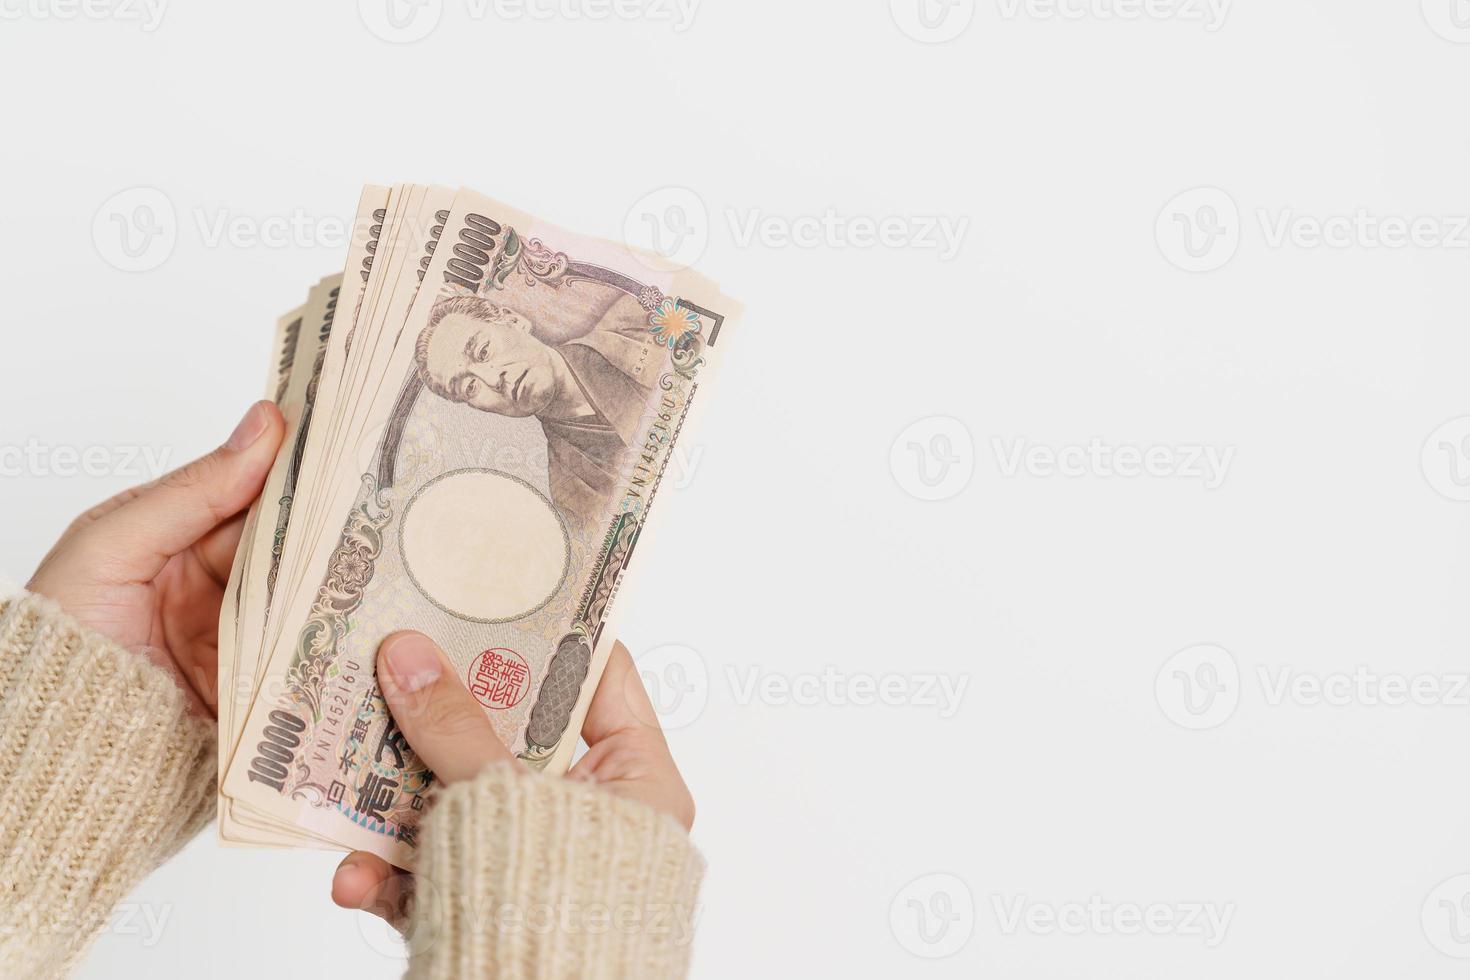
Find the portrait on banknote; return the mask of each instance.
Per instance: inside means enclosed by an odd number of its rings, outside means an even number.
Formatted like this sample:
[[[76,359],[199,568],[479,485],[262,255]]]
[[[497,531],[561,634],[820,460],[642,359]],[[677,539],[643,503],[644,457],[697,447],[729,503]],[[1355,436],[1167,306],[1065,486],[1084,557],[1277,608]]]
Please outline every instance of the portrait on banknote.
[[[514,418],[533,416],[539,421],[547,441],[547,479],[556,508],[580,532],[595,528],[614,493],[625,454],[632,448],[656,381],[649,368],[659,362],[657,342],[649,330],[649,314],[633,296],[613,294],[607,307],[582,314],[586,324],[563,324],[561,330],[545,329],[517,311],[474,295],[451,296],[437,303],[428,323],[418,338],[416,354],[420,377],[430,392],[481,411]],[[557,344],[555,340],[581,325],[587,329]]]

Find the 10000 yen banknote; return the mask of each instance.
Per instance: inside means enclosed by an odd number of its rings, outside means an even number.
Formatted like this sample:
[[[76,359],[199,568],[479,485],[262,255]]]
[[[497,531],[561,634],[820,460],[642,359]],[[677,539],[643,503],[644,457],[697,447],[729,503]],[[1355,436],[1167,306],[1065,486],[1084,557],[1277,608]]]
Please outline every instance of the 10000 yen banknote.
[[[260,498],[248,517],[230,580],[235,613],[227,620],[222,616],[220,659],[222,693],[219,706],[223,772],[228,762],[230,741],[225,738],[250,704],[255,674],[261,658],[262,634],[275,583],[277,562],[288,523],[299,469],[302,437],[308,428],[327,338],[333,322],[341,275],[326,278],[311,289],[306,306],[299,310],[289,328],[290,357],[282,357],[283,370],[273,395],[286,423],[286,435],[279,455],[268,476]],[[225,800],[217,810],[221,837],[239,843],[279,843],[302,836],[279,824],[263,825]]]
[[[438,640],[504,743],[529,766],[563,772],[570,762],[585,711],[610,648],[615,598],[647,524],[664,469],[736,309],[716,288],[694,273],[663,271],[622,247],[571,234],[470,191],[460,191],[441,227],[424,279],[403,319],[392,322],[393,295],[375,298],[376,325],[364,332],[367,301],[356,325],[358,407],[338,431],[371,434],[373,449],[364,467],[350,450],[317,483],[330,531],[302,543],[305,587],[295,592],[225,781],[225,793],[251,809],[341,845],[368,850],[409,868],[431,772],[414,756],[386,709],[372,672],[378,644],[395,629],[417,628]]]
[[[218,641],[218,685],[217,711],[221,735],[219,741],[219,773],[223,777],[228,761],[232,740],[227,736],[232,708],[242,707],[234,680],[245,671],[239,669],[237,647],[242,640],[239,623],[244,596],[244,582],[253,550],[250,546],[264,502],[257,501],[250,509],[225,590]],[[301,307],[279,318],[272,347],[272,357],[264,397],[283,407],[290,384],[306,308]]]
[[[341,373],[326,365],[333,325],[343,320],[349,330],[368,274],[382,224],[389,189],[369,185],[360,198],[349,247],[347,272],[322,280],[310,292],[306,306],[292,313],[284,337],[278,327],[278,347],[289,341],[290,358],[282,357],[268,394],[279,406],[286,424],[286,437],[257,504],[251,508],[227,590],[231,600],[222,611],[220,653],[221,695],[219,713],[221,774],[225,773],[247,711],[255,696],[284,545],[301,485],[307,434],[326,428],[312,425],[318,394],[324,386],[334,389]],[[287,846],[326,846],[330,843],[311,837],[288,824],[256,813],[247,806],[222,796],[218,810],[219,837],[224,843]]]

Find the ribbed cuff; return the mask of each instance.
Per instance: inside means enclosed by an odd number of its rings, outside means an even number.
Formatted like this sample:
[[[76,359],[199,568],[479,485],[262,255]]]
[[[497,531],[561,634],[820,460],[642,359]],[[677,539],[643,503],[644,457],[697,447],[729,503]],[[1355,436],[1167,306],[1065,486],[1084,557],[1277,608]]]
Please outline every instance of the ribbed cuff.
[[[423,827],[412,916],[409,926],[410,978],[496,977],[531,980],[604,978],[658,980],[686,975],[697,912],[696,900],[705,865],[682,828],[674,819],[590,784],[497,766],[473,780],[451,786],[436,796]]]
[[[77,624],[46,598],[22,594],[0,599],[0,770],[6,789],[0,796],[0,959],[7,977],[61,976],[78,960],[115,905],[135,883],[200,831],[209,821],[214,805],[215,725],[190,713],[188,701],[168,673]]]

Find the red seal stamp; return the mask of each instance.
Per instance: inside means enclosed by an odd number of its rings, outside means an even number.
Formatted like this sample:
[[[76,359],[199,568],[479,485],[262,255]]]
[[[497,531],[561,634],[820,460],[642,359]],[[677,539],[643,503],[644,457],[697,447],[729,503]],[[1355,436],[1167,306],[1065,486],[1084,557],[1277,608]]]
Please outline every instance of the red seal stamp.
[[[529,667],[525,660],[514,651],[507,648],[493,648],[485,651],[471,662],[468,673],[468,686],[470,691],[481,704],[490,709],[506,709],[516,706],[525,697],[530,687]]]

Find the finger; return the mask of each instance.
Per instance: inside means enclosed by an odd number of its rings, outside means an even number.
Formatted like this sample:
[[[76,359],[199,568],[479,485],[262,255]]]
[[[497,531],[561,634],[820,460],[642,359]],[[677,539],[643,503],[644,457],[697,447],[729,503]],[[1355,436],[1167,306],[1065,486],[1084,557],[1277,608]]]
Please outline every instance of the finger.
[[[343,860],[334,874],[331,889],[331,895],[333,902],[343,908],[360,909],[374,890],[396,873],[396,869],[379,857],[368,852],[354,851]]]
[[[583,739],[591,746],[617,733],[634,730],[663,737],[661,724],[629,651],[620,641],[614,645],[589,708],[582,730]]]
[[[489,764],[510,761],[512,757],[495,734],[482,708],[461,682],[445,654],[426,636],[413,632],[399,632],[385,639],[379,649],[376,674],[391,712],[409,744],[442,782],[449,784],[473,778]]]
[[[111,562],[126,575],[139,580],[151,579],[172,556],[186,550],[227,519],[243,510],[260,492],[281,442],[285,425],[278,410],[271,402],[259,402],[248,411],[228,441],[216,451],[166,476],[92,523],[85,532],[104,546]]]
[[[157,485],[158,479],[127,489],[91,508],[74,520],[68,530],[76,531],[92,524],[123,506]]]
[[[589,749],[567,774],[572,778],[638,788],[629,795],[675,818],[686,830],[692,827],[695,815],[695,804],[674,760],[643,682],[626,647],[617,642],[613,647],[583,725],[582,735]]]
[[[399,871],[377,856],[367,852],[358,851],[350,854],[342,861],[334,875],[331,888],[331,896],[334,903],[343,908],[367,911],[382,918],[394,926],[400,926],[406,918],[406,904],[412,890],[409,876]]]
[[[247,517],[242,513],[211,531],[195,545],[194,552],[204,570],[222,587],[228,582],[237,550],[241,540]]]

